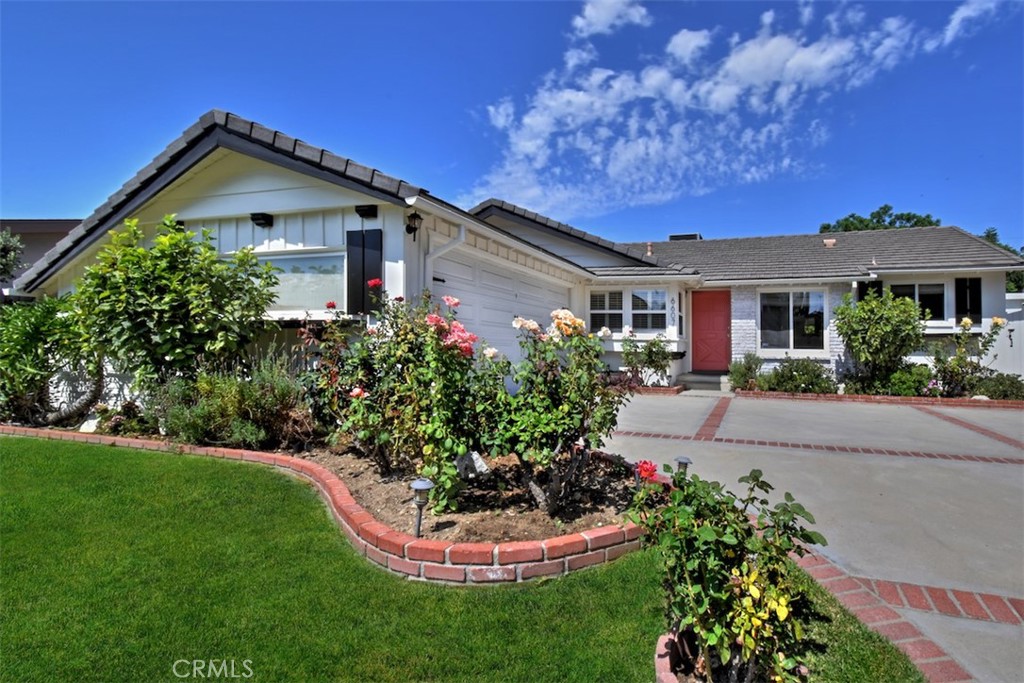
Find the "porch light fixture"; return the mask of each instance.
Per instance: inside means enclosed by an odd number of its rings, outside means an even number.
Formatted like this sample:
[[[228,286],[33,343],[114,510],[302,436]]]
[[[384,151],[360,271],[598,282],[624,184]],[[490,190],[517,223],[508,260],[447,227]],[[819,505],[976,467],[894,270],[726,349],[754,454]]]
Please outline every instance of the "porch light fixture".
[[[687,475],[688,467],[692,464],[692,460],[685,456],[678,456],[673,459],[676,464],[676,471],[682,473],[684,477]]]
[[[421,477],[412,482],[410,486],[414,493],[414,502],[417,508],[415,527],[415,538],[421,537],[421,526],[423,511],[428,501],[430,490],[434,487],[434,483],[428,479]]]
[[[254,225],[264,228],[269,228],[273,227],[274,221],[274,216],[267,213],[251,213],[250,218]]]
[[[416,241],[416,234],[421,227],[423,222],[423,217],[415,211],[407,216],[405,229],[406,233],[412,235],[414,241]]]

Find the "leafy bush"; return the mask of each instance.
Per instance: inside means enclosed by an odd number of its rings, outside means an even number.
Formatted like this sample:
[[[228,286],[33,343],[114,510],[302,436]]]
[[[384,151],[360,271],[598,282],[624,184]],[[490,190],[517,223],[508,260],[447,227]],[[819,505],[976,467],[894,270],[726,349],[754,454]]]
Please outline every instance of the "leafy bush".
[[[925,326],[921,319],[921,311],[917,302],[905,297],[893,297],[891,290],[886,289],[880,296],[871,289],[860,302],[854,302],[851,295],[846,295],[842,304],[836,308],[835,313],[837,331],[857,365],[858,375],[867,386],[888,387],[891,376],[903,367],[907,356],[923,347]]]
[[[989,331],[976,336],[971,330],[974,321],[965,317],[960,321],[957,331],[948,343],[935,343],[932,348],[934,372],[942,396],[951,397],[974,395],[981,380],[989,374],[990,370],[983,364],[983,360],[988,354],[1006,323],[1005,318],[993,317]]]
[[[729,380],[733,389],[747,389],[756,388],[758,376],[763,365],[763,359],[755,353],[749,352],[744,355],[742,360],[732,362],[729,366]]]
[[[622,356],[623,362],[635,382],[645,385],[650,385],[658,382],[667,381],[667,374],[671,359],[671,353],[668,348],[664,335],[659,334],[654,338],[645,342],[640,342],[635,338],[635,334],[631,331],[623,340],[622,347]]]
[[[570,495],[593,449],[613,430],[618,409],[627,392],[609,381],[600,340],[586,334],[583,322],[566,310],[554,311],[552,325],[545,331],[537,322],[518,318],[512,324],[519,330],[525,359],[515,367],[494,348],[473,351],[477,338],[457,320],[458,299],[443,296],[443,308],[427,292],[414,304],[379,294],[378,323],[359,338],[349,339],[349,329],[340,315],[320,330],[310,326],[301,332],[314,368],[307,381],[329,423],[354,436],[357,446],[372,457],[382,473],[415,470],[436,483],[431,493],[434,510],[454,509],[462,486],[456,461],[473,451],[516,452],[523,467],[524,482],[540,506],[553,514]]]
[[[150,412],[145,411],[136,401],[125,401],[116,411],[103,404],[98,404],[95,409],[99,419],[97,433],[116,435],[143,435],[156,433],[158,429],[156,417]]]
[[[314,435],[313,420],[303,398],[303,387],[291,372],[285,359],[279,356],[270,356],[251,362],[250,367],[239,364],[233,368],[215,371],[203,369],[196,378],[176,377],[152,391],[153,412],[160,421],[167,435],[174,439],[199,445],[221,445],[252,448],[302,448]]]
[[[836,393],[837,385],[830,371],[820,364],[811,359],[799,358],[792,358],[787,356],[778,366],[768,373],[760,375],[757,380],[759,389],[763,391],[769,391],[793,393]]]
[[[976,389],[976,393],[997,400],[1024,400],[1024,379],[1016,375],[1005,373],[997,373],[979,380]]]
[[[259,264],[251,249],[245,248],[222,260],[207,229],[200,236],[177,225],[173,216],[166,216],[158,227],[151,247],[144,246],[145,237],[136,220],[127,220],[123,229],[111,232],[111,241],[99,253],[95,264],[87,268],[72,297],[80,340],[119,371],[134,374],[138,387],[160,383],[176,376],[195,377],[201,361],[232,359],[266,325],[263,315],[276,296],[273,290],[278,281],[271,266]]]
[[[40,423],[53,408],[49,385],[55,375],[62,371],[78,369],[83,354],[73,340],[72,323],[66,299],[44,298],[30,304],[11,304],[0,307],[0,417],[31,423]]]
[[[519,390],[495,402],[504,413],[493,438],[501,450],[514,452],[522,464],[527,486],[539,506],[554,515],[572,495],[589,459],[589,450],[603,446],[603,441],[616,427],[618,410],[628,399],[633,385],[630,381],[620,382],[612,380],[602,359],[603,347],[600,339],[586,333],[586,324],[565,308],[551,312],[552,323],[546,331],[535,321],[518,318],[513,323],[520,331],[520,344],[525,358],[514,368],[513,378]]]
[[[931,391],[930,385],[934,383],[931,369],[927,365],[917,364],[908,364],[894,373],[890,378],[888,395],[897,396],[918,396],[929,395]]]
[[[467,401],[467,388],[481,383],[474,373],[476,335],[470,334],[457,319],[458,299],[443,297],[444,307],[434,304],[428,292],[414,305],[380,292],[381,281],[372,279],[369,284],[379,305],[378,323],[350,342],[350,329],[340,314],[315,336],[309,328],[303,333],[320,356],[309,382],[312,391],[321,394],[323,407],[334,426],[353,435],[358,446],[372,458],[382,473],[411,470],[418,463],[420,474],[435,481],[431,494],[436,509],[454,508],[461,485],[455,460],[480,447],[474,407],[481,399],[478,395]]]
[[[738,481],[748,486],[742,499],[716,482],[675,472],[670,490],[655,482],[649,468],[643,467],[645,482],[635,496],[631,515],[645,530],[644,542],[655,546],[663,559],[667,627],[678,634],[677,642],[696,644],[696,651],[691,653],[697,675],[710,681],[801,680],[806,674],[801,650],[802,626],[794,614],[804,608],[805,598],[795,585],[789,554],[805,555],[804,543],[827,544],[823,536],[806,528],[801,520],[814,524],[813,516],[788,493],[772,508],[764,495],[774,489],[756,469]]]

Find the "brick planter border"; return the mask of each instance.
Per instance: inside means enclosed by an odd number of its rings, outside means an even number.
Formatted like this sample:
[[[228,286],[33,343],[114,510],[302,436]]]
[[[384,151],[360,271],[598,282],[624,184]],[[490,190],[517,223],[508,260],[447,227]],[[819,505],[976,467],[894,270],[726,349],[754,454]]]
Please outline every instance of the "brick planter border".
[[[636,388],[635,393],[641,395],[676,395],[686,390],[686,385],[677,385],[675,386],[641,386]]]
[[[358,553],[383,568],[406,578],[431,582],[462,584],[486,584],[519,582],[542,577],[561,576],[577,570],[611,561],[640,547],[641,528],[632,523],[599,527],[581,532],[535,541],[495,543],[463,543],[417,538],[381,523],[357,503],[341,479],[323,466],[295,457],[247,450],[187,445],[151,440],[4,425],[0,425],[0,435],[41,438],[237,460],[267,465],[312,482],[340,528]]]
[[[823,394],[770,392],[755,390],[735,389],[734,393],[738,396],[746,398],[844,402],[873,403],[904,405],[913,405],[984,408],[1005,408],[1024,409],[1024,401],[1012,400],[980,400],[969,398],[909,397],[848,394]]]

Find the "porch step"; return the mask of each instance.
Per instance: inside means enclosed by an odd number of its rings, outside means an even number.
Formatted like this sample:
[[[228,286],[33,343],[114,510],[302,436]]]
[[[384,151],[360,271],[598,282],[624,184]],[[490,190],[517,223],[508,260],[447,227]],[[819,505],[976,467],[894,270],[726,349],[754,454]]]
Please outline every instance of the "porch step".
[[[683,384],[690,390],[730,391],[731,387],[727,375],[705,374],[689,373],[678,376],[675,380],[675,384]]]

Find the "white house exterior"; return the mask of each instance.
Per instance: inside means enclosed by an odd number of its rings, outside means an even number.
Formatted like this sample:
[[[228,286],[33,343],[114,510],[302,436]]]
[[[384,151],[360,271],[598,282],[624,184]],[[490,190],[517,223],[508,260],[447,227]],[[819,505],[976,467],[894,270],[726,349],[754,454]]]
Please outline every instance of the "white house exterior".
[[[171,212],[190,229],[209,228],[223,254],[250,245],[261,258],[282,269],[279,298],[267,315],[284,322],[325,315],[329,299],[351,315],[368,312],[366,280],[379,276],[390,296],[417,297],[424,289],[461,298],[460,320],[487,342],[514,358],[519,351],[511,320],[518,315],[547,323],[551,309],[569,307],[596,328],[607,325],[616,332],[607,345],[613,365],[627,327],[643,340],[663,335],[676,355],[672,375],[693,371],[724,372],[729,362],[752,350],[772,362],[787,355],[810,357],[835,366],[842,358],[842,345],[834,330],[832,313],[844,294],[878,281],[942,308],[928,326],[935,335],[951,332],[963,305],[980,325],[1006,313],[1003,285],[1006,270],[1024,269],[1022,260],[954,227],[737,240],[679,240],[619,245],[499,200],[490,200],[466,212],[418,187],[240,117],[216,110],[207,113],[20,277],[15,286],[26,293],[56,295],[69,291],[108,239],[107,233],[131,217],[150,230]],[[417,233],[406,229],[414,213],[424,220]]]

